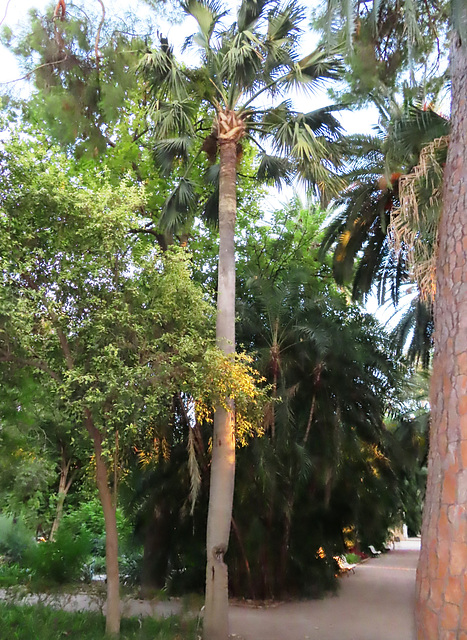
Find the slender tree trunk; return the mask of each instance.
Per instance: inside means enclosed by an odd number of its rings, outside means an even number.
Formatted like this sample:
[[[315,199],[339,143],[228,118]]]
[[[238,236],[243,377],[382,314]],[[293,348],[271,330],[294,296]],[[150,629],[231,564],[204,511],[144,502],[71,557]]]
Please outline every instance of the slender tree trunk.
[[[228,640],[228,573],[224,558],[228,546],[231,522],[234,486],[235,466],[235,421],[233,400],[226,398],[227,408],[217,407],[214,417],[214,424],[207,534],[207,551],[206,592],[204,622],[204,640]],[[220,143],[219,246],[219,268],[216,335],[218,345],[225,354],[232,354],[235,350],[235,249],[234,238],[236,211],[236,141],[229,141]]]
[[[467,581],[465,575],[467,564],[467,44],[461,46],[458,38],[453,36],[451,48],[452,108],[452,131],[445,170],[444,203],[439,232],[439,251],[437,263],[437,288],[434,307],[435,331],[435,349],[431,390],[431,402],[432,416],[427,490],[422,531],[422,547],[417,574],[417,603],[416,612],[418,640],[467,640]]]
[[[108,470],[102,454],[102,436],[100,432],[95,426],[90,411],[85,409],[85,420],[86,428],[93,441],[96,463],[96,482],[104,516],[106,540],[106,569],[107,581],[106,624],[106,634],[113,636],[118,636],[120,632],[120,607],[119,584],[118,551],[118,538],[116,516],[116,509],[108,482]]]
[[[49,541],[53,542],[55,539],[63,513],[64,503],[72,483],[72,477],[68,478],[69,471],[71,463],[71,459],[67,461],[64,448],[62,446],[61,451],[61,464],[59,486],[56,513],[49,537]]]

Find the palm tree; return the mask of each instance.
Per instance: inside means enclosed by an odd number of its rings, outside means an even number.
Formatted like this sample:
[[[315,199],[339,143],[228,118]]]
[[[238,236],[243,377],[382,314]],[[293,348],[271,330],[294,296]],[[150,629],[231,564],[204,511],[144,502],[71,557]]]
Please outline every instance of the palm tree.
[[[443,209],[438,232],[438,253],[436,265],[436,292],[434,304],[435,338],[435,352],[430,396],[432,411],[427,489],[422,530],[422,548],[417,575],[417,616],[418,638],[430,640],[442,637],[461,637],[466,628],[467,602],[462,593],[453,592],[452,587],[461,578],[467,557],[467,520],[465,516],[466,501],[464,480],[467,472],[467,434],[465,381],[467,377],[466,343],[467,291],[465,285],[467,278],[467,205],[465,197],[467,162],[467,14],[465,3],[460,0],[451,0],[453,18],[450,57],[450,72],[452,84],[451,103],[451,134],[445,169]]]
[[[433,264],[436,253],[436,234],[440,213],[442,180],[450,122],[430,105],[413,103],[402,109],[394,105],[392,114],[385,114],[380,122],[378,136],[349,136],[349,169],[345,175],[349,185],[332,203],[339,213],[331,219],[326,229],[321,251],[322,258],[331,248],[333,252],[333,273],[336,280],[341,285],[351,282],[353,299],[366,298],[371,291],[377,291],[379,303],[384,304],[389,291],[393,304],[397,307],[405,291],[413,291],[413,283],[417,284],[417,295],[392,335],[400,351],[410,342],[406,352],[410,360],[428,367],[433,346],[432,325]]]
[[[438,3],[440,8],[451,7],[450,42],[451,111],[451,133],[444,174],[443,208],[438,231],[438,252],[436,262],[436,292],[434,302],[435,348],[430,396],[432,412],[427,488],[422,529],[422,547],[417,574],[417,632],[419,640],[430,640],[465,635],[467,608],[464,590],[457,588],[467,561],[467,531],[465,478],[467,471],[467,413],[466,392],[467,366],[466,349],[467,288],[464,283],[467,279],[467,205],[465,196],[467,161],[467,10],[464,0],[452,0]],[[405,7],[411,16],[418,3],[406,2]],[[360,4],[352,0],[340,3],[351,8]],[[374,0],[375,14],[380,3]],[[414,37],[411,44],[417,44]]]
[[[195,69],[178,64],[166,38],[161,38],[159,48],[147,53],[142,64],[152,101],[152,115],[156,137],[155,157],[169,171],[174,163],[191,161],[172,195],[166,202],[162,219],[169,227],[196,205],[196,186],[190,173],[203,148],[213,161],[219,153],[219,256],[216,336],[219,348],[228,356],[235,351],[235,246],[234,241],[236,210],[237,160],[242,140],[248,140],[259,149],[257,177],[276,183],[289,180],[294,173],[324,197],[330,197],[341,182],[332,171],[339,159],[339,126],[329,109],[323,109],[305,114],[295,112],[283,95],[293,88],[312,89],[325,79],[337,79],[340,65],[337,58],[320,48],[301,58],[298,54],[298,43],[305,12],[293,2],[281,4],[274,0],[242,0],[234,25],[222,26],[228,11],[216,0],[187,0],[181,5],[198,23],[198,32],[186,42],[201,55],[201,66]],[[206,607],[204,621],[205,639],[226,639],[228,635],[227,567],[224,560],[228,545],[231,518],[235,467],[235,427],[233,402],[227,397],[224,404],[216,409],[214,420],[210,493],[207,533]]]

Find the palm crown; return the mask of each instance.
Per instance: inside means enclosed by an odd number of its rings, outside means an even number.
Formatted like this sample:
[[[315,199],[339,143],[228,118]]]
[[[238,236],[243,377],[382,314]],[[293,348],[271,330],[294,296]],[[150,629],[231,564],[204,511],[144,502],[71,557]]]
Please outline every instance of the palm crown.
[[[296,175],[329,198],[341,184],[335,170],[339,162],[340,125],[332,113],[332,108],[324,108],[306,113],[297,113],[284,95],[297,88],[312,90],[325,80],[338,78],[341,66],[339,57],[320,48],[303,57],[299,57],[299,39],[304,13],[293,1],[285,4],[269,0],[243,0],[233,25],[225,26],[226,9],[216,0],[189,0],[181,4],[186,12],[197,20],[198,31],[185,42],[185,49],[196,48],[201,55],[201,63],[196,69],[178,63],[166,38],[160,37],[160,46],[144,55],[141,65],[152,100],[152,115],[154,127],[154,153],[157,164],[169,173],[177,160],[187,166],[174,192],[166,201],[161,220],[163,226],[172,227],[195,201],[196,185],[190,174],[190,165],[203,149],[213,162],[219,146],[228,140],[237,143],[246,138],[257,147],[259,155],[255,178],[278,185]],[[216,171],[212,169],[207,173],[208,182],[216,182]]]

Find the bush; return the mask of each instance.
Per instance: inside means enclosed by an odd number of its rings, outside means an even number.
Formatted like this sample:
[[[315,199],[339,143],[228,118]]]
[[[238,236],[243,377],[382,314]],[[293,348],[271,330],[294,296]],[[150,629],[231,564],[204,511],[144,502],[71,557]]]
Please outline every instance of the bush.
[[[16,563],[9,564],[7,563],[0,563],[0,587],[5,588],[27,583],[31,577],[29,569],[23,568]]]
[[[91,553],[93,557],[92,568],[92,573],[105,573],[105,525],[102,507],[98,499],[94,498],[86,502],[81,503],[78,508],[66,514],[63,519],[61,526],[70,531],[76,536],[87,535],[91,542]],[[123,556],[132,555],[133,545],[128,543],[131,536],[131,526],[128,520],[124,516],[121,510],[117,508],[116,517],[120,551]]]
[[[34,544],[34,536],[26,527],[21,520],[10,516],[0,515],[0,554],[6,556],[7,560],[14,562],[20,562],[26,553]]]
[[[35,582],[40,582],[60,584],[79,580],[82,576],[84,567],[90,555],[92,546],[91,539],[87,531],[77,535],[61,524],[54,542],[44,542],[36,544],[27,554],[26,560],[31,570]]]
[[[350,564],[356,564],[360,562],[362,558],[358,555],[354,553],[347,553],[346,556],[346,561]]]
[[[105,634],[105,619],[101,614],[88,612],[73,613],[55,610],[47,607],[16,606],[0,603],[0,616],[1,624],[0,637],[18,640],[54,640],[65,638],[69,640],[105,640],[109,638]],[[139,618],[121,619],[121,638],[127,640],[182,640],[195,640],[198,636],[196,632],[197,620],[183,620],[177,617],[159,619]]]
[[[123,554],[119,560],[119,570],[122,581],[122,583],[128,586],[135,586],[141,584],[141,579],[143,559],[143,550],[139,547],[130,549],[129,547]]]

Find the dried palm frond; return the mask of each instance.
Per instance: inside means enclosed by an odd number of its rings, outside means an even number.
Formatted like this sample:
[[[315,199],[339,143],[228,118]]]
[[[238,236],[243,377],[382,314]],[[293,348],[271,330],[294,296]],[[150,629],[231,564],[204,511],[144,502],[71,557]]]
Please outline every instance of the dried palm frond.
[[[190,477],[190,490],[191,514],[193,515],[196,502],[200,490],[201,482],[201,475],[196,455],[193,428],[190,427],[188,431],[188,441],[187,445],[188,453],[188,462]]]
[[[419,288],[421,297],[430,304],[433,299],[436,285],[435,274],[438,228],[442,207],[442,192],[444,168],[449,140],[449,136],[443,136],[427,144],[421,152],[419,164],[408,174],[400,177],[399,184],[400,208],[393,214],[389,229],[389,237],[397,254],[404,253],[411,273]]]

